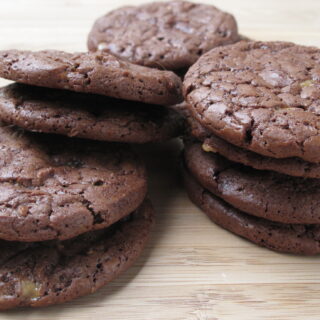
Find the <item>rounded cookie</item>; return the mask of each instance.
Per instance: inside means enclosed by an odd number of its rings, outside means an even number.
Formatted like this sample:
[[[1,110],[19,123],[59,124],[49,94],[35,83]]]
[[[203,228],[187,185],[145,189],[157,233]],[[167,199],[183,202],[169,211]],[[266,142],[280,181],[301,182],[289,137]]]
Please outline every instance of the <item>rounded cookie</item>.
[[[196,181],[187,171],[184,171],[184,179],[188,194],[191,200],[206,213],[213,222],[227,230],[248,240],[254,243],[272,250],[280,252],[305,255],[315,255],[320,253],[320,225],[294,224],[285,224],[269,221],[262,218],[251,216],[235,208],[209,192],[200,185]]]
[[[178,103],[182,100],[181,93],[181,81],[179,77],[172,72],[152,69],[132,64],[121,60],[108,53],[68,53],[61,51],[50,50],[34,52],[30,51],[7,50],[5,51],[0,51],[0,77],[22,83],[44,87],[69,90],[79,92],[99,94],[121,99],[139,101],[150,104],[169,105]]]
[[[150,106],[142,103],[119,100],[97,95],[84,94],[24,85],[20,84],[13,84],[0,89],[0,120],[6,123],[15,125],[27,130],[32,131],[51,133],[96,140],[132,143],[140,143],[164,141],[177,136],[181,133],[183,126],[183,119],[176,111],[160,106]]]
[[[188,68],[204,53],[215,47],[235,42],[239,40],[237,24],[234,18],[231,14],[222,11],[212,5],[198,4],[185,1],[169,1],[167,2],[156,2],[135,6],[127,6],[111,11],[96,21],[88,37],[88,47],[90,51],[102,50],[137,64],[156,68],[174,70]]]
[[[214,49],[201,57],[190,69],[185,77],[184,86],[184,94],[194,117],[213,133],[229,142],[238,146],[269,157],[280,158],[298,157],[309,162],[320,163],[320,124],[319,120],[320,110],[320,49],[296,45],[292,43],[280,42],[262,42],[242,41],[238,43]]]
[[[232,206],[252,215],[283,223],[300,224],[320,224],[320,208],[319,204],[320,192],[320,179],[306,179],[288,176],[269,171],[260,171],[234,163],[216,154],[204,152],[201,147],[201,143],[190,143],[185,146],[184,157],[187,168],[202,186],[232,205]]]
[[[149,201],[147,201],[128,218],[118,222],[109,228],[84,234],[72,239],[64,241],[50,241],[34,243],[28,243],[0,241],[0,246],[2,254],[0,260],[0,310],[26,306],[33,307],[46,306],[65,302],[94,292],[114,279],[131,266],[140,255],[149,237],[153,222],[153,209]]]
[[[211,152],[220,154],[224,157],[231,161],[241,163],[259,170],[269,170],[292,176],[310,178],[320,178],[320,164],[308,162],[298,158],[286,158],[280,159],[263,156],[259,154],[236,146],[218,137],[202,126],[198,121],[190,117],[187,120],[189,127],[189,134],[203,142],[202,149],[207,152]]]
[[[0,127],[0,147],[1,151],[0,166],[0,238],[13,241],[39,241],[55,239],[67,239],[89,231],[107,227],[135,210],[142,202],[146,194],[147,187],[145,167],[138,157],[127,144],[115,144],[65,138],[55,136],[26,133],[7,127]]]

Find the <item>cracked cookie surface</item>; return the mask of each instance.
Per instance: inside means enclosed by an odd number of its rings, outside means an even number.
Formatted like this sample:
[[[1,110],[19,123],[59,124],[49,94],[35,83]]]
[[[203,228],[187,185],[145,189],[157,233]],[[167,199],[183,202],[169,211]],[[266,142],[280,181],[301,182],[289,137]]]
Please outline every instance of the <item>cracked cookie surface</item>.
[[[309,162],[320,163],[320,50],[313,47],[307,47],[284,42],[243,42],[214,49],[201,57],[189,70],[184,80],[184,93],[193,116],[204,126],[218,136],[233,144],[266,156],[277,158],[284,158],[297,157]]]
[[[166,2],[157,2],[136,6],[122,7],[107,14],[96,21],[88,37],[88,47],[90,51],[103,50],[137,64],[163,69],[176,70],[190,67],[202,54],[215,47],[236,42],[239,38],[236,21],[232,15],[222,11],[211,5],[197,4],[185,1],[170,1]]]
[[[1,257],[0,262],[0,310],[26,306],[36,307],[62,303],[93,292],[117,277],[129,267],[140,255],[149,237],[154,222],[154,211],[148,199],[137,210],[128,217],[105,229],[86,233],[75,238],[63,241],[54,240],[34,243],[12,242],[0,240]]]
[[[133,100],[151,104],[166,105],[178,103],[182,100],[181,93],[181,79],[171,71],[161,71],[136,65],[123,61],[108,53],[69,53],[61,51],[51,50],[33,52],[31,51],[7,50],[5,51],[0,51],[0,77],[22,83],[44,87],[69,90],[79,92],[98,94],[126,100]]]
[[[84,94],[52,89],[17,84],[13,84],[0,89],[0,119],[6,123],[16,125],[26,130],[33,131],[51,133],[96,140],[132,143],[140,143],[164,141],[177,136],[181,133],[183,126],[183,119],[176,111],[160,106],[150,106],[142,103],[120,100],[97,95]]]
[[[191,201],[195,203],[213,222],[227,230],[248,240],[261,246],[266,247],[272,250],[280,252],[305,255],[315,255],[320,253],[320,224],[313,225],[303,224],[286,224],[275,222],[249,215],[233,207],[201,186],[190,174],[186,169],[183,169],[184,182]]]
[[[40,241],[54,239],[67,239],[89,231],[104,228],[124,217],[136,209],[144,199],[147,187],[145,167],[138,157],[132,150],[129,145],[124,145],[65,138],[58,136],[24,133],[16,129],[2,126],[0,130],[0,146],[1,150],[0,169],[0,238],[13,241]]]
[[[230,161],[216,154],[203,151],[200,143],[187,143],[185,147],[184,156],[186,166],[200,184],[211,192],[229,203],[234,207],[249,214],[266,219],[283,223],[300,224],[320,224],[320,210],[319,206],[320,184],[320,179],[306,179],[284,175],[270,171],[259,171]]]

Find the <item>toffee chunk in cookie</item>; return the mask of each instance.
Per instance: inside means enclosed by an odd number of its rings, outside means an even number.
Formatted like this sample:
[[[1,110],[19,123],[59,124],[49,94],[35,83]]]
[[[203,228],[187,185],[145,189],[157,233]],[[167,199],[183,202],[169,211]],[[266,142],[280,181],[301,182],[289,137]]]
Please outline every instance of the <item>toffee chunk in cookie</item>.
[[[203,188],[185,169],[184,174],[184,179],[188,194],[191,200],[200,208],[204,211],[213,222],[227,230],[248,240],[254,243],[278,252],[306,255],[315,255],[320,253],[320,225],[294,224],[285,224],[266,220],[262,218],[251,216],[233,207],[218,197]]]
[[[320,188],[320,179],[307,179],[288,176],[269,171],[260,171],[234,163],[216,154],[203,151],[200,143],[190,143],[185,146],[184,159],[188,169],[201,185],[217,196],[223,199],[234,207],[250,214],[270,220],[284,223],[299,224],[320,224],[320,208],[319,204]]]
[[[188,68],[204,53],[215,47],[236,42],[239,38],[236,21],[232,15],[222,11],[211,5],[197,4],[185,1],[170,1],[166,2],[155,2],[138,6],[126,6],[110,12],[96,21],[88,37],[88,47],[90,51],[102,50],[137,64],[163,69],[175,70]]]
[[[134,143],[141,143],[163,141],[180,135],[183,127],[183,119],[178,113],[171,109],[160,106],[151,106],[141,103],[115,99],[97,95],[85,94],[18,84],[13,84],[0,89],[0,120],[8,124],[13,124],[29,131],[43,132],[104,141]]]
[[[320,66],[320,49],[312,47],[307,47],[284,42],[253,42],[243,41],[238,43],[214,49],[201,57],[189,70],[184,80],[184,94],[194,117],[213,133],[233,144],[268,157],[279,158],[297,157],[309,162],[320,163]]]
[[[46,306],[66,302],[81,296],[92,293],[114,279],[131,266],[140,255],[149,237],[153,222],[153,209],[148,199],[144,204],[127,218],[120,221],[108,228],[101,230],[89,232],[72,239],[64,241],[50,241],[31,243],[0,241],[1,254],[0,263],[0,310],[25,306],[34,307]]]
[[[172,72],[157,70],[136,65],[123,61],[108,53],[68,53],[60,51],[51,50],[34,52],[30,51],[8,50],[6,51],[0,51],[0,77],[26,84],[58,89],[64,89],[79,92],[98,94],[126,100],[133,100],[151,104],[168,105],[178,103],[182,100],[181,93],[181,81],[179,77]]]
[[[145,167],[138,157],[128,145],[115,144],[64,138],[56,135],[54,136],[26,133],[7,127],[0,127],[0,146],[1,150],[0,169],[0,238],[13,241],[39,241],[55,239],[63,240],[74,237],[82,233],[107,227],[134,211],[142,202],[146,194],[147,185]]]

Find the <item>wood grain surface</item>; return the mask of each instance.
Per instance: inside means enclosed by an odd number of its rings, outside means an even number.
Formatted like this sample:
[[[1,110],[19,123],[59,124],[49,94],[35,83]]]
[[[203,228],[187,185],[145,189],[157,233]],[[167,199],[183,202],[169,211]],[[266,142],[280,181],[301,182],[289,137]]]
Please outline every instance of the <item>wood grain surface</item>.
[[[157,223],[151,240],[145,252],[136,265],[118,279],[96,293],[63,305],[40,309],[23,309],[0,314],[0,319],[64,320],[93,319],[127,320],[154,319],[227,320],[294,319],[315,320],[320,319],[320,277],[318,257],[299,257],[274,253],[256,246],[229,233],[214,225],[188,200],[179,180],[177,163],[181,147],[178,141],[167,144],[139,147],[147,159],[150,176],[150,194],[157,211]],[[128,0],[0,0],[0,49],[14,48],[35,50],[49,48],[76,51],[86,50],[86,36],[95,18],[120,5],[137,4],[142,1]],[[210,0],[202,2],[212,3],[234,14],[239,22],[240,32],[253,39],[272,40],[288,40],[303,44],[320,46],[320,0],[315,0]],[[0,80],[3,86],[7,81]]]

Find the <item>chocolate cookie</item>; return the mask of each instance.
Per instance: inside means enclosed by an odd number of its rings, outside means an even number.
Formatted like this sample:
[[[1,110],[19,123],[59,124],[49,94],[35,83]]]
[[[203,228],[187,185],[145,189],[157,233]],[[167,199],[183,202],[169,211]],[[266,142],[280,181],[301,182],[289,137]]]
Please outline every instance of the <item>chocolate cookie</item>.
[[[263,156],[257,153],[233,145],[213,134],[194,119],[190,117],[187,120],[190,130],[189,134],[203,142],[202,149],[207,152],[219,153],[226,158],[232,161],[244,164],[244,165],[252,167],[259,170],[266,170],[275,171],[286,175],[309,178],[320,178],[320,164],[313,163],[305,161],[299,158],[288,158],[280,159]]]
[[[306,179],[288,176],[269,171],[260,171],[234,163],[220,156],[213,153],[208,153],[203,151],[200,143],[192,143],[185,145],[184,157],[187,168],[202,186],[232,205],[232,206],[252,215],[283,223],[301,224],[320,224],[320,179]]]
[[[319,122],[320,108],[320,50],[312,47],[306,47],[284,42],[253,42],[243,41],[236,44],[214,49],[203,56],[192,66],[185,77],[184,86],[184,94],[194,117],[213,133],[235,145],[269,157],[280,158],[298,157],[309,162],[320,163],[320,126]]]
[[[183,119],[178,113],[168,108],[157,106],[151,106],[140,103],[114,99],[98,95],[76,93],[60,90],[50,89],[19,84],[13,84],[0,89],[0,120],[9,124],[13,124],[30,131],[52,133],[97,140],[133,143],[140,143],[164,141],[177,136],[181,133],[183,126]]]
[[[132,64],[121,60],[107,53],[68,53],[60,51],[50,50],[37,52],[13,50],[0,51],[0,76],[7,79],[27,84],[50,88],[63,89],[80,92],[99,94],[121,99],[139,101],[152,104],[167,105],[178,103],[182,100],[181,95],[181,81],[179,77],[172,72],[156,70]]]
[[[137,156],[128,145],[123,145],[65,138],[54,136],[22,133],[14,129],[6,127],[0,127],[0,147],[1,151],[0,166],[0,238],[15,241],[39,241],[55,239],[67,239],[89,231],[104,228],[114,223],[136,209],[145,198],[147,186],[145,168]]]
[[[90,51],[102,50],[137,64],[164,69],[175,70],[186,68],[190,66],[204,53],[215,47],[235,42],[239,40],[237,25],[233,16],[218,9],[212,5],[198,4],[185,1],[170,1],[168,2],[155,2],[136,6],[126,6],[110,12],[96,21],[88,37],[88,47]]]
[[[36,307],[62,303],[94,292],[115,278],[133,264],[141,253],[149,236],[153,222],[153,209],[149,201],[146,201],[139,209],[127,218],[106,229],[90,232],[66,241],[52,241],[33,243],[27,243],[0,241],[1,254],[0,265],[0,310],[24,306]]]
[[[190,199],[206,213],[212,221],[231,232],[247,239],[252,242],[275,251],[297,254],[308,255],[320,254],[320,225],[289,224],[285,224],[269,221],[264,219],[251,216],[231,206],[206,190],[195,181],[190,174],[185,171],[184,176],[185,183]]]

